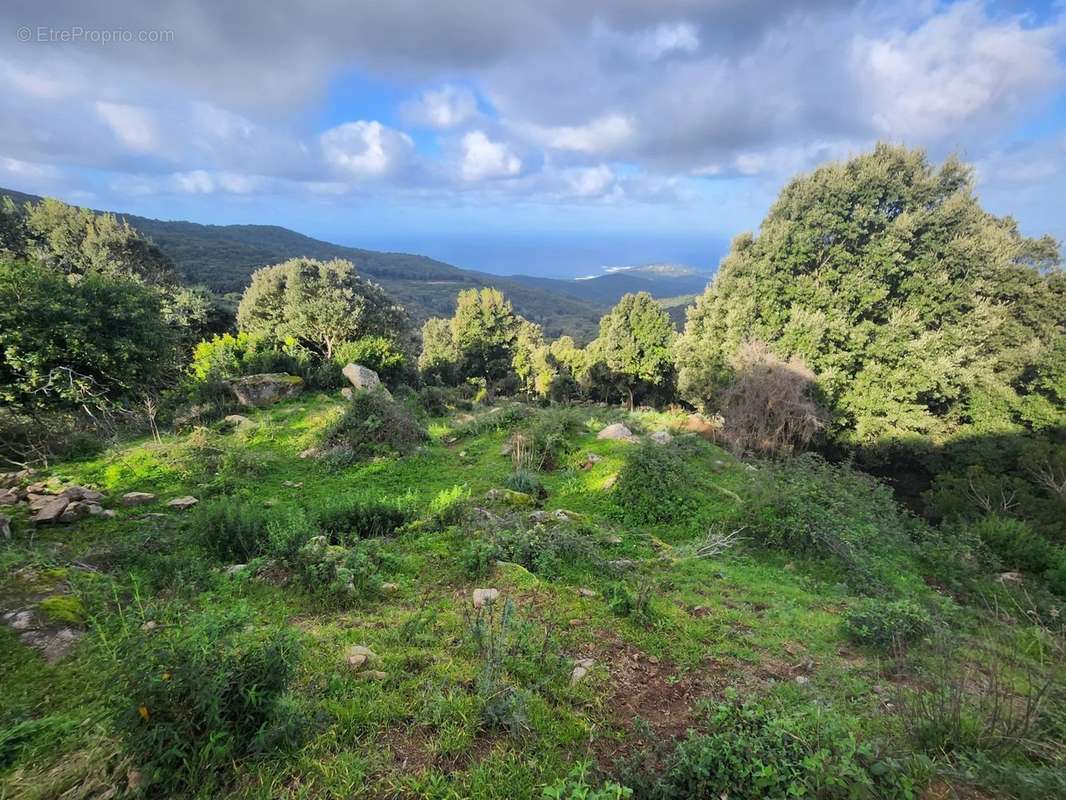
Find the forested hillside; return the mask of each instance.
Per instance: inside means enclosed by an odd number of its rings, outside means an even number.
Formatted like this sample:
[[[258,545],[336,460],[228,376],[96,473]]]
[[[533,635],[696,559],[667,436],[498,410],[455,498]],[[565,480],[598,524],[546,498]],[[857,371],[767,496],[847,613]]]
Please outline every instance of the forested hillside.
[[[352,261],[361,273],[377,281],[405,306],[415,321],[448,312],[459,289],[492,285],[506,291],[521,313],[543,324],[553,335],[569,334],[583,340],[590,338],[605,304],[554,290],[552,286],[529,285],[486,273],[464,270],[424,256],[402,253],[389,253],[342,246],[308,237],[280,226],[252,225],[206,225],[190,222],[157,220],[124,213],[117,214],[154,243],[174,264],[185,283],[205,286],[220,294],[243,291],[255,269],[301,256],[323,259],[341,258]],[[40,197],[0,188],[0,196],[9,196],[17,203],[40,202]]]

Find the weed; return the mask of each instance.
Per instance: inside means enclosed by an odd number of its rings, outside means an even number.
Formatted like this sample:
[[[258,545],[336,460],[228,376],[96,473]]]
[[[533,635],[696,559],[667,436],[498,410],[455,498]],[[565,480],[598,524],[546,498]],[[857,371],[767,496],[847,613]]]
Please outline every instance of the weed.
[[[246,562],[264,552],[267,539],[269,515],[260,503],[228,497],[200,503],[195,509],[191,524],[194,534],[213,557],[226,562]]]
[[[870,646],[884,650],[902,650],[918,639],[930,632],[932,628],[932,620],[928,612],[916,604],[907,600],[889,601],[878,598],[862,598],[845,611],[842,620],[843,630],[848,639],[857,644]]]

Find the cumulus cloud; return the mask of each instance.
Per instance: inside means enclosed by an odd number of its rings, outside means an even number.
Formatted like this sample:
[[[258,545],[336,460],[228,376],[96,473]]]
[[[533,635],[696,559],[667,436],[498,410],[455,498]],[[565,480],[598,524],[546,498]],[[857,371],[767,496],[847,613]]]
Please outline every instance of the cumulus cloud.
[[[405,105],[403,111],[404,117],[413,124],[439,129],[448,129],[462,125],[477,117],[478,113],[477,100],[473,92],[467,88],[450,85],[446,85],[439,88],[425,91],[415,100]]]
[[[533,124],[518,125],[517,130],[532,140],[546,147],[596,155],[604,155],[616,151],[633,137],[634,131],[632,123],[625,116],[618,114],[609,114],[581,125],[546,127]]]
[[[371,178],[382,177],[397,170],[413,150],[413,140],[405,133],[388,128],[376,121],[356,121],[342,124],[323,133],[320,140],[326,162],[342,172],[357,178]]]
[[[467,133],[462,139],[462,150],[461,175],[464,181],[478,181],[487,179],[511,177],[518,175],[522,168],[522,161],[505,143],[491,140],[483,131],[478,130]]]
[[[144,109],[125,104],[105,102],[97,102],[95,107],[97,113],[110,128],[119,141],[135,152],[150,153],[156,149],[158,142],[156,127],[150,114]]]

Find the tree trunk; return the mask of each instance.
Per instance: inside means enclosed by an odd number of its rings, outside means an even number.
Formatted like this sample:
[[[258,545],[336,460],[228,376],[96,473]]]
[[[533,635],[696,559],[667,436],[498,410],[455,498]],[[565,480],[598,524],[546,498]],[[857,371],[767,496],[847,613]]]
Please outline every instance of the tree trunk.
[[[628,409],[631,413],[634,409],[634,394],[632,386],[627,386],[628,398]]]

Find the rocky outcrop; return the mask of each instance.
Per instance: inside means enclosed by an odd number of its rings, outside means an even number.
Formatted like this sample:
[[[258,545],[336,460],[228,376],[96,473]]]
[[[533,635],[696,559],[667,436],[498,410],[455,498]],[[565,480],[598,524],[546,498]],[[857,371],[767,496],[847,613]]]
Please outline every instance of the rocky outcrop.
[[[262,373],[229,380],[227,384],[241,405],[252,407],[268,406],[299,394],[303,388],[303,381],[300,377],[283,373]]]
[[[601,430],[597,436],[598,439],[603,440],[621,441],[629,443],[634,443],[638,441],[637,437],[633,433],[624,423],[614,423]]]
[[[122,497],[122,504],[128,507],[149,504],[156,502],[156,495],[150,493],[133,491],[125,493]]]
[[[382,386],[380,379],[377,373],[373,370],[358,364],[350,363],[343,368],[342,373],[352,385],[355,390],[364,391],[371,391]]]

